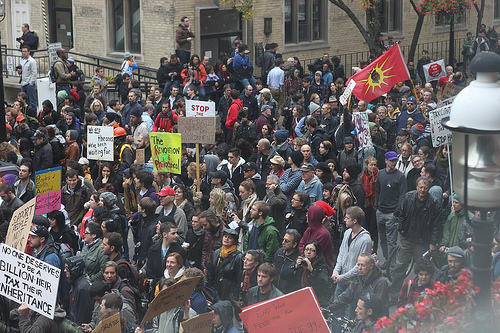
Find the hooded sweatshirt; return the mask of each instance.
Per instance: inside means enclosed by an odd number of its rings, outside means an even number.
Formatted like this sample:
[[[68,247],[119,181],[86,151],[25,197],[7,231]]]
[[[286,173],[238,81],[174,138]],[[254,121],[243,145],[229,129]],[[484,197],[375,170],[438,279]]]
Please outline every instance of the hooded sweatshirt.
[[[308,222],[309,226],[306,230],[300,242],[299,247],[300,251],[303,252],[305,247],[306,243],[311,240],[315,240],[319,242],[322,248],[327,265],[330,273],[333,269],[334,265],[333,249],[333,245],[331,237],[329,231],[323,226],[322,222],[325,216],[323,208],[319,206],[310,206],[308,213]]]
[[[70,134],[70,139],[67,143],[66,154],[66,158],[67,160],[71,160],[78,161],[80,157],[80,149],[78,144],[77,141],[79,134],[80,133],[76,130],[69,130]]]
[[[240,332],[233,326],[233,308],[230,301],[225,300],[215,303],[209,307],[210,309],[216,312],[220,316],[222,324],[222,327],[215,327],[211,332],[224,333],[235,333]]]
[[[357,274],[357,260],[360,254],[365,253],[371,253],[372,246],[370,233],[367,230],[363,229],[359,232],[349,246],[349,239],[352,234],[352,229],[348,229],[344,235],[335,267],[334,272],[339,274],[338,281],[341,282],[345,282],[353,279]]]

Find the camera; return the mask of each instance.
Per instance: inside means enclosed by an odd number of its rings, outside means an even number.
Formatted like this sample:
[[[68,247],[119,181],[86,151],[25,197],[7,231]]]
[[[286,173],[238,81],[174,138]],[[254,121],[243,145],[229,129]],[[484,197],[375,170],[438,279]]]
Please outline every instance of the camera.
[[[17,40],[15,41],[19,42],[23,39],[20,37],[19,37],[15,39]]]
[[[304,260],[301,261],[301,266],[306,267],[308,267],[308,263]]]

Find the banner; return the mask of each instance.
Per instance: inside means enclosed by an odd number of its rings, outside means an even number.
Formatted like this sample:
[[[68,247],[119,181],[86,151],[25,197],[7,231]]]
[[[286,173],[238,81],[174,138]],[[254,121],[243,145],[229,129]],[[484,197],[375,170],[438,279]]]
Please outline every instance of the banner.
[[[62,167],[57,167],[35,172],[35,182],[36,204],[35,215],[45,214],[51,211],[60,209],[61,205],[61,197]]]
[[[452,132],[444,127],[441,123],[443,119],[449,117],[451,112],[451,104],[442,107],[429,112],[429,118],[431,127],[431,131],[432,145],[436,148],[440,146],[448,143],[452,143]]]
[[[121,333],[121,329],[120,312],[118,312],[113,315],[100,321],[99,323],[93,331],[92,329],[92,333]]]
[[[216,117],[216,113],[215,102],[209,102],[194,100],[186,100],[186,117]]]
[[[17,303],[26,303],[30,309],[48,318],[53,319],[55,310],[58,290],[59,279],[61,270],[21,251],[19,251],[5,244],[0,244],[0,294]]]
[[[370,129],[369,127],[368,114],[367,112],[356,112],[352,114],[355,125],[359,143],[361,148],[367,147],[371,147],[373,145],[372,143]]]
[[[347,86],[344,91],[344,93],[340,96],[339,100],[341,104],[345,106],[347,103],[352,92],[356,85],[356,83],[354,80],[350,80]]]
[[[144,327],[144,324],[155,317],[168,310],[179,307],[184,305],[185,301],[190,298],[200,278],[201,277],[195,277],[191,278],[185,278],[161,291],[150,304],[148,309],[139,327]]]
[[[210,312],[204,313],[196,316],[180,323],[180,329],[179,333],[210,333],[212,330],[212,321],[214,317],[214,312],[212,311]]]
[[[182,143],[188,143],[214,144],[215,140],[216,124],[215,117],[180,117],[177,119],[179,132],[182,136]]]
[[[113,127],[107,126],[87,126],[87,157],[89,160],[114,161],[114,142]]]
[[[323,316],[318,302],[311,287],[307,287],[300,290],[263,302],[245,308],[239,315],[249,333],[288,332],[308,332],[329,333],[330,331]]]
[[[446,76],[445,69],[445,64],[444,59],[443,59],[424,65],[423,66],[424,73],[426,81],[427,82],[435,81],[444,76]]]
[[[37,199],[33,198],[14,212],[10,221],[6,237],[5,244],[10,246],[17,250],[24,252],[26,248],[28,237],[29,232],[31,227],[33,217],[35,214],[35,207]]]
[[[390,91],[395,84],[402,81],[408,80],[410,77],[406,64],[401,51],[399,44],[396,44],[363,69],[354,75],[348,80],[347,85],[349,85],[350,81],[355,81],[356,84],[352,92],[359,100],[364,100],[368,102]]]
[[[177,174],[181,174],[181,157],[182,153],[181,140],[181,134],[176,133],[158,132],[152,132],[149,134],[154,170],[159,171],[171,172]]]

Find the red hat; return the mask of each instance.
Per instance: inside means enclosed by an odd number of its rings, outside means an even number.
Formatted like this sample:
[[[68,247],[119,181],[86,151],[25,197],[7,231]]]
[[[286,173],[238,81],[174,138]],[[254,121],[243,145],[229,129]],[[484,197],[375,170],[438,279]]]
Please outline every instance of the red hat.
[[[19,115],[18,117],[17,115],[16,121],[19,122],[26,120],[24,116],[23,115]]]
[[[6,128],[7,128],[12,131],[12,126],[10,124],[6,124]]]
[[[166,186],[159,192],[157,194],[162,197],[165,196],[171,195],[175,195],[175,192],[173,188],[169,186]]]
[[[329,205],[326,202],[322,201],[315,201],[316,205],[322,207],[324,211],[326,216],[330,217],[331,216],[334,214],[335,214],[335,210]]]

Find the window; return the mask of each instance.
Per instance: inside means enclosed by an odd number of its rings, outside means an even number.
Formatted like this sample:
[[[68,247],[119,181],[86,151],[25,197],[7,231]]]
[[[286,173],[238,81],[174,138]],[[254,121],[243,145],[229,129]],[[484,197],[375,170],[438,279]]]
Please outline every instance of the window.
[[[494,3],[494,19],[496,20],[500,19],[500,0],[495,0]]]
[[[227,10],[209,9],[209,10],[200,10],[200,30],[201,52],[200,57],[203,58],[206,54],[210,59],[213,64],[213,60],[218,58],[220,52],[230,53],[234,45],[233,43],[235,39],[241,39],[242,35],[241,15],[235,10]],[[218,24],[214,24],[214,22],[218,22]]]
[[[402,31],[402,18],[403,14],[402,1],[400,0],[390,0],[386,1],[382,1],[382,5],[380,11],[381,32],[386,33],[398,31]]]
[[[454,16],[455,21],[455,25],[459,25],[464,23],[465,21],[465,12],[461,15],[454,15],[449,13],[443,12],[437,12],[435,15],[435,23],[436,27],[441,27],[448,26],[450,25],[450,21]]]
[[[112,51],[119,52],[124,52],[141,53],[141,47],[140,4],[140,0],[112,0],[110,3],[112,16],[111,25],[111,29]]]
[[[322,40],[325,40],[327,6],[325,0],[285,0],[284,10],[285,18],[285,44],[290,44],[305,43]]]

